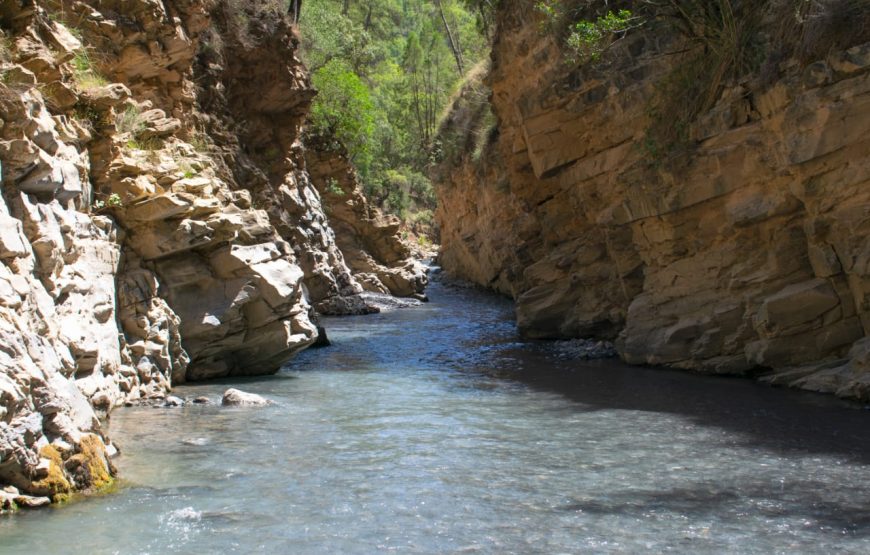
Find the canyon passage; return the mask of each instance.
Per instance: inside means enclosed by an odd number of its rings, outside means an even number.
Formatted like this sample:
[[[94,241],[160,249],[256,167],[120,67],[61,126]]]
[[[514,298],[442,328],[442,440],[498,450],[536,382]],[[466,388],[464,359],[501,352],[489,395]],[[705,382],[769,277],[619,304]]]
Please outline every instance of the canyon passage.
[[[369,553],[382,551],[520,553],[870,553],[870,406],[870,0],[369,0],[256,0],[6,0],[0,3],[0,553]],[[444,274],[423,264],[435,255]]]
[[[0,551],[12,553],[198,553],[219,552],[368,553],[391,550],[415,553],[478,552],[548,553],[567,552],[625,553],[638,552],[746,553],[807,552],[866,553],[870,547],[870,439],[866,433],[867,411],[823,395],[767,387],[747,380],[625,366],[617,360],[572,360],[566,343],[525,342],[517,338],[509,300],[471,289],[448,288],[436,280],[429,290],[431,302],[419,307],[325,321],[334,346],[307,350],[276,375],[231,383],[276,402],[260,409],[189,404],[181,408],[126,407],[113,412],[108,431],[123,453],[115,460],[124,483],[115,494],[92,497],[56,510],[24,512],[0,521]],[[175,394],[187,398],[206,395],[216,403],[227,382],[177,386]]]

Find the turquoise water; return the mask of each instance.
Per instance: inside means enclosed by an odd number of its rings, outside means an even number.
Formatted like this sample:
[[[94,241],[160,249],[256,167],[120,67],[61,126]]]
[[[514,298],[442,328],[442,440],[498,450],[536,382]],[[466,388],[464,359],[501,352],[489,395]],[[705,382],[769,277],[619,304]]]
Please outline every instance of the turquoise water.
[[[428,305],[376,315],[326,320],[334,346],[304,352],[279,375],[231,383],[235,387],[264,395],[276,403],[266,408],[223,408],[216,404],[167,409],[140,407],[117,410],[109,428],[122,453],[116,461],[126,484],[119,492],[54,509],[0,518],[0,552],[10,553],[722,553],[869,553],[870,543],[870,412],[825,397],[768,388],[746,381],[628,367],[613,361],[562,361],[550,344],[521,342],[515,337],[510,302],[472,290],[433,284]],[[183,397],[208,396],[216,403],[230,382],[179,387],[175,393]]]

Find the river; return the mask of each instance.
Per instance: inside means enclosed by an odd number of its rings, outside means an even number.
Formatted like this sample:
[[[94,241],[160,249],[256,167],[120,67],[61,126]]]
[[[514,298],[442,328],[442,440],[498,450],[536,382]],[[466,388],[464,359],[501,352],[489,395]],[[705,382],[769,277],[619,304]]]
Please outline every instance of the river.
[[[616,361],[571,361],[551,343],[525,343],[516,338],[509,301],[472,289],[449,287],[435,282],[429,292],[432,302],[417,308],[325,321],[334,346],[305,351],[277,376],[177,387],[179,397],[209,396],[216,404],[229,383],[275,401],[266,408],[227,408],[189,404],[181,408],[133,407],[114,412],[109,431],[123,453],[115,460],[123,480],[119,491],[50,509],[0,518],[0,553],[546,553],[870,553],[870,411],[823,396],[768,388],[749,381],[626,366]]]

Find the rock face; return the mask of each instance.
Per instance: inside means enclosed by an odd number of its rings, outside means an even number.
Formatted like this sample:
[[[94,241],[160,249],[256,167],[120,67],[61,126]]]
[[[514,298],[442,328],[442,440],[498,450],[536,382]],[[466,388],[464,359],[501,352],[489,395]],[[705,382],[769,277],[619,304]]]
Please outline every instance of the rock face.
[[[423,293],[428,281],[424,266],[414,257],[408,244],[400,239],[399,233],[401,222],[397,216],[385,216],[377,208],[370,205],[362,192],[355,170],[343,153],[317,143],[311,143],[318,147],[307,150],[306,157],[312,181],[318,190],[322,199],[332,227],[336,235],[336,242],[355,278],[366,291],[405,297]]]
[[[441,167],[438,220],[441,230],[441,262],[445,270],[515,297],[520,331],[531,337],[596,337],[616,340],[618,352],[627,361],[723,373],[767,372],[770,381],[852,397],[869,399],[865,344],[870,322],[870,43],[853,44],[810,62],[782,61],[773,80],[750,74],[719,89],[711,107],[696,116],[689,127],[690,149],[665,160],[650,142],[652,104],[687,57],[677,38],[637,31],[618,41],[603,64],[567,68],[553,40],[514,14],[532,11],[523,2],[508,2],[501,11],[488,81],[498,125],[481,162],[465,156],[457,168]],[[447,127],[469,119],[479,105],[459,104]]]
[[[318,337],[314,307],[328,301],[338,304],[365,291],[348,265],[306,168],[301,128],[314,92],[295,53],[299,41],[277,5],[216,0],[37,1],[0,3],[0,72],[0,162],[2,166],[2,197],[0,201],[0,485],[10,484],[23,494],[59,499],[74,490],[100,488],[110,483],[112,470],[106,455],[113,452],[97,417],[123,402],[165,396],[173,383],[219,376],[271,373]],[[386,276],[392,270],[422,288],[423,276],[400,257],[387,260],[374,255]],[[364,223],[360,232],[374,234],[371,245],[382,246],[396,230]]]

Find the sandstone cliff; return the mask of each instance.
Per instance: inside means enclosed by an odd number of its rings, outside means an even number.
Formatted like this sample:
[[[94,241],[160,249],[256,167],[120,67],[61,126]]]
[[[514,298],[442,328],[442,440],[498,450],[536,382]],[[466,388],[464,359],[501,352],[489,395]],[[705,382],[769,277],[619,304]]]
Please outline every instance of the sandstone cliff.
[[[773,52],[768,44],[765,64],[720,81],[710,103],[686,122],[679,111],[694,100],[683,95],[668,98],[691,63],[717,67],[710,50],[645,11],[646,24],[618,39],[598,63],[570,64],[552,33],[544,33],[530,1],[502,2],[490,73],[483,84],[471,80],[443,129],[446,142],[481,142],[483,153],[450,155],[437,171],[442,265],[448,271],[515,297],[518,328],[529,337],[598,337],[615,339],[624,360],[718,373],[761,374],[769,381],[851,397],[870,398],[870,131],[870,50],[865,3],[827,2],[860,10],[838,27],[812,29],[816,43],[835,32],[824,48]],[[777,20],[773,9],[788,2],[764,2],[759,36],[773,42]],[[687,142],[662,153],[660,137],[685,122]],[[485,134],[480,124],[489,106],[479,100],[490,93],[498,128]],[[806,25],[792,34],[810,38]]]
[[[0,223],[0,482],[28,493],[58,499],[75,490],[103,487],[110,481],[109,454],[97,415],[130,400],[164,396],[173,383],[220,376],[270,373],[318,337],[314,306],[343,311],[360,303],[352,298],[376,281],[344,261],[366,259],[365,248],[384,249],[371,255],[380,290],[405,295],[420,293],[426,282],[422,267],[407,260],[393,226],[381,222],[351,183],[345,185],[357,206],[340,221],[351,226],[353,217],[366,215],[355,236],[373,238],[340,244],[306,168],[302,129],[314,91],[296,54],[298,39],[277,3],[226,0],[4,1],[0,5],[0,72],[0,161],[3,165]]]
[[[426,285],[426,275],[420,262],[412,254],[411,246],[400,239],[401,220],[393,215],[385,215],[369,204],[362,192],[356,171],[342,152],[319,144],[315,141],[305,153],[312,181],[320,194],[332,228],[336,235],[336,242],[354,276],[366,291],[405,297],[414,296],[420,297]]]

